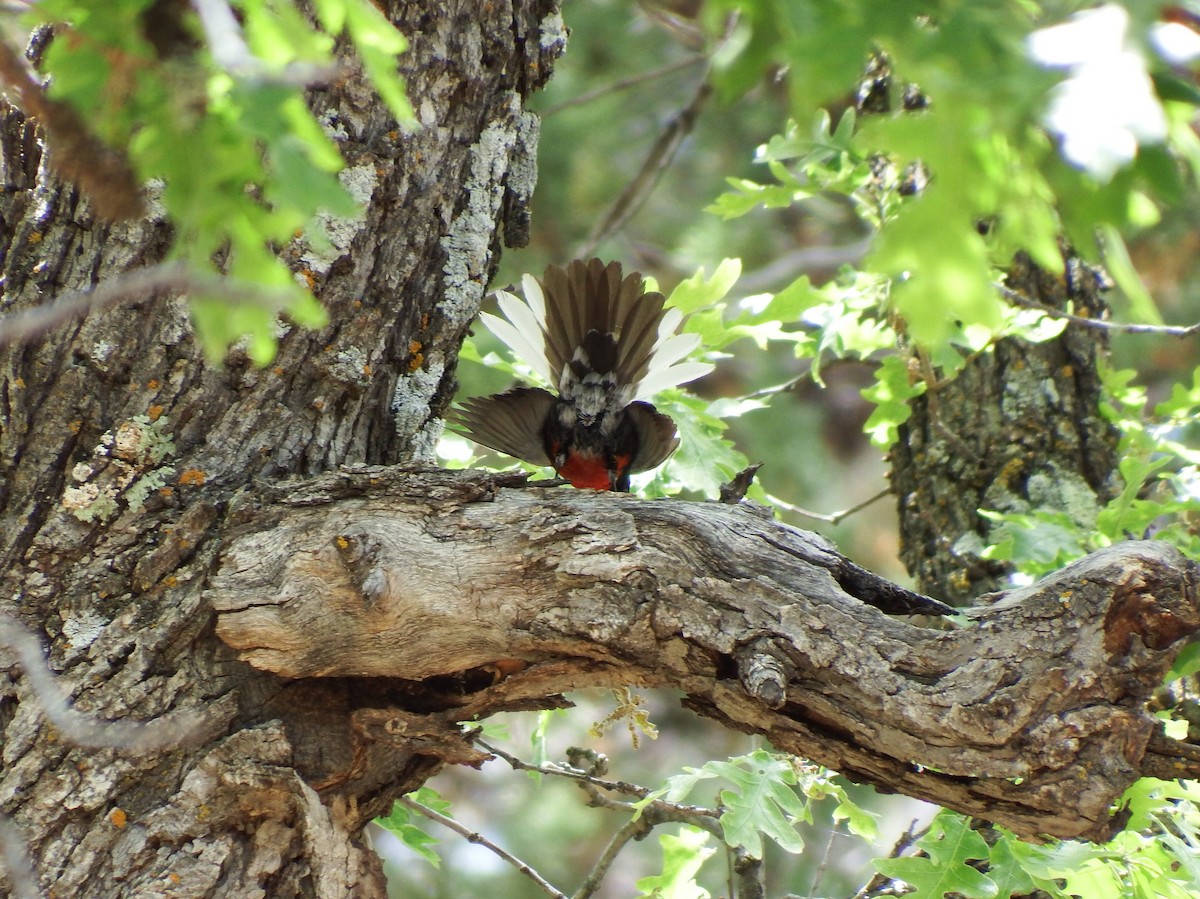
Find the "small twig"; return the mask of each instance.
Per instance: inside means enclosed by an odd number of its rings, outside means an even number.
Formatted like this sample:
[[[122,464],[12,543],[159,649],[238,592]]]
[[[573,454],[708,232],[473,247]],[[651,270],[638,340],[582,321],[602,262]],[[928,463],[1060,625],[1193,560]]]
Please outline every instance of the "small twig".
[[[917,819],[913,819],[907,829],[898,839],[887,857],[892,858],[900,858],[907,849],[928,832],[928,826],[916,832]],[[866,899],[892,879],[880,873],[876,873],[869,882],[856,893],[852,899]]]
[[[1180,778],[1191,779],[1200,778],[1200,746],[1168,737],[1160,731],[1151,736],[1146,752],[1139,764],[1139,771],[1141,775],[1167,780]]]
[[[626,822],[612,837],[599,857],[585,877],[583,882],[573,895],[571,899],[588,899],[598,890],[617,856],[627,843],[635,839],[642,839],[654,826],[648,818],[643,816],[637,819]]]
[[[482,740],[476,740],[475,745],[507,762],[514,769],[567,778],[592,785],[613,792],[643,798],[650,794],[651,790],[628,782],[606,780],[578,770],[552,764],[535,765],[528,763],[509,753]]]
[[[813,873],[808,892],[812,896],[816,896],[820,885],[826,871],[833,844],[838,835],[837,831],[831,828],[828,830],[828,838],[819,863]]]
[[[744,469],[736,475],[726,484],[721,485],[719,489],[719,502],[727,504],[737,504],[744,498],[751,485],[758,470],[762,467],[763,463],[755,463]]]
[[[17,899],[38,899],[42,896],[31,860],[27,851],[27,843],[13,821],[7,816],[0,812],[0,856],[3,860],[4,869],[11,895]]]
[[[848,517],[862,510],[889,495],[890,491],[887,487],[883,490],[852,506],[840,511],[828,514],[813,512],[790,503],[770,494],[766,494],[766,499],[772,504],[791,512],[813,519],[836,525]]]
[[[763,860],[747,853],[744,847],[739,846],[733,849],[734,860],[733,869],[736,879],[736,896],[740,899],[765,899],[764,867]]]
[[[471,830],[457,821],[406,796],[400,798],[398,802],[415,812],[457,833],[469,842],[483,846],[511,865],[531,880],[546,894],[557,899],[570,899],[564,894],[543,878],[531,867],[506,850],[479,833]]]
[[[291,293],[196,271],[183,262],[174,261],[135,270],[106,280],[89,291],[72,291],[61,294],[54,303],[0,316],[0,347],[13,343],[25,342],[69,320],[81,317],[93,311],[106,309],[123,303],[144,300],[159,292],[215,293],[227,299],[257,302],[280,306],[293,297]]]
[[[693,129],[701,110],[712,92],[712,85],[706,73],[691,101],[665,127],[636,175],[621,193],[589,237],[576,252],[576,258],[588,258],[601,243],[620,230],[640,209],[674,159],[685,138]]]
[[[1077,315],[1045,305],[1003,285],[999,285],[999,289],[1006,299],[1020,306],[1042,312],[1052,318],[1064,320],[1077,325],[1110,332],[1133,334],[1153,334],[1185,338],[1200,334],[1200,322],[1187,326],[1175,326],[1112,322]]]
[[[781,284],[789,284],[801,275],[815,271],[836,270],[844,265],[854,265],[861,262],[870,248],[874,235],[868,234],[859,240],[846,244],[831,246],[816,246],[800,247],[781,256],[759,269],[743,274],[738,280],[738,290],[748,295],[769,291]]]
[[[626,90],[646,81],[657,79],[689,67],[706,62],[706,57],[702,55],[693,55],[664,65],[659,67],[623,78],[558,104],[549,107],[540,113],[541,117],[545,118],[567,109],[587,104],[610,94]]]
[[[105,721],[73,709],[58,682],[47,666],[38,640],[22,625],[7,615],[0,614],[0,645],[9,648],[16,655],[28,683],[45,716],[61,733],[66,740],[84,747],[117,749],[124,753],[139,755],[160,752],[203,743],[211,739],[220,723],[207,720],[205,715],[198,711],[178,710],[149,722]]]
[[[706,57],[705,72],[691,100],[665,127],[636,175],[621,193],[589,237],[576,253],[576,258],[586,258],[594,252],[597,246],[617,232],[634,216],[651,194],[664,172],[669,168],[685,138],[694,128],[700,113],[713,90],[711,81],[712,55]],[[732,35],[737,16],[729,16],[722,44]]]
[[[50,98],[26,59],[0,37],[0,81],[7,84],[24,113],[40,122],[49,138],[48,164],[61,177],[77,184],[91,202],[93,208],[100,217],[115,220],[138,219],[144,212],[144,204],[137,179],[125,155],[102,142],[88,127],[81,115],[70,105]]]

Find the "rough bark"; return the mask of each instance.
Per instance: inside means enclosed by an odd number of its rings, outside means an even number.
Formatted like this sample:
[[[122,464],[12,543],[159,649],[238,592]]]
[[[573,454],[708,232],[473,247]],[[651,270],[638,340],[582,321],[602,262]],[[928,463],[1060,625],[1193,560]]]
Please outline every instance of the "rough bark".
[[[1100,414],[1101,389],[1096,361],[1107,351],[1102,331],[1071,325],[1056,339],[1036,344],[1018,339],[1001,339],[991,352],[974,357],[952,381],[932,384],[926,394],[912,401],[913,412],[892,452],[892,484],[900,512],[901,558],[922,589],[958,605],[1002,585],[1012,568],[1008,564],[983,558],[979,552],[990,543],[993,526],[978,510],[1027,513],[1039,508],[1063,511],[1086,528],[1094,522],[1096,511],[1116,493],[1116,431]],[[1009,287],[1039,305],[1063,310],[1069,300],[1078,314],[1102,316],[1107,307],[1099,297],[1098,273],[1067,251],[1065,277],[1045,272],[1020,253],[1007,276]],[[930,369],[925,375],[933,383],[937,374]]]
[[[259,371],[237,350],[219,368],[206,364],[191,331],[185,297],[153,297],[64,325],[33,342],[0,351],[0,606],[37,632],[76,707],[110,719],[150,719],[174,709],[200,709],[211,740],[154,756],[72,747],[42,717],[25,675],[5,655],[0,683],[0,805],[31,852],[42,886],[53,895],[292,896],[383,895],[379,863],[362,839],[362,825],[442,763],[405,745],[376,746],[363,760],[367,773],[336,798],[296,772],[309,754],[350,752],[353,712],[361,704],[386,704],[387,685],[296,684],[245,666],[217,639],[201,591],[218,551],[217,532],[231,495],[288,474],[317,473],[346,463],[408,460],[429,452],[454,389],[455,354],[495,266],[501,231],[520,241],[525,202],[532,187],[536,120],[523,110],[524,98],[544,81],[566,38],[553,1],[381,3],[411,43],[401,62],[421,128],[402,134],[361,78],[352,74],[312,96],[312,105],[347,157],[346,183],[368,204],[362,220],[330,223],[334,254],[321,256],[300,240],[282,252],[312,282],[331,319],[320,332],[285,327],[276,363]],[[0,106],[0,256],[5,314],[43,305],[64,289],[86,288],[162,258],[170,233],[162,220],[115,226],[97,220],[75,190],[50,176],[36,124],[8,104]]]
[[[1094,555],[1031,587],[994,597],[971,612],[970,626],[941,631],[890,618],[861,600],[859,585],[841,575],[843,560],[822,537],[787,527],[746,506],[656,501],[582,491],[501,488],[502,480],[464,473],[362,468],[295,485],[273,504],[240,513],[208,597],[220,614],[217,632],[254,666],[289,677],[366,677],[422,680],[443,694],[422,716],[411,702],[361,715],[361,744],[419,734],[431,755],[479,761],[457,725],[510,707],[529,707],[580,685],[601,683],[675,687],[694,710],[888,791],[901,791],[1006,825],[1024,836],[1106,838],[1120,825],[1108,809],[1139,773],[1157,722],[1144,705],[1174,657],[1177,642],[1200,629],[1194,566],[1166,544],[1130,543]],[[307,775],[329,780],[350,775],[322,768]],[[423,703],[434,696],[413,684]]]

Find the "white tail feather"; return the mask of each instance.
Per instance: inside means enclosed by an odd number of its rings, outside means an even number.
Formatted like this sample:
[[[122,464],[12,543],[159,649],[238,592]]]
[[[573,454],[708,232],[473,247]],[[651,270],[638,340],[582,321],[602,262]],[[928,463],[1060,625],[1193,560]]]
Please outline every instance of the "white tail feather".
[[[681,362],[663,369],[653,370],[638,384],[635,399],[648,399],[663,390],[700,378],[709,373],[715,368],[714,364],[699,362]]]
[[[552,382],[543,347],[535,347],[532,341],[538,339],[531,335],[527,335],[507,320],[487,313],[480,313],[480,319],[490,332],[510,348],[520,360],[529,365],[547,384]],[[540,335],[540,330],[533,333]]]

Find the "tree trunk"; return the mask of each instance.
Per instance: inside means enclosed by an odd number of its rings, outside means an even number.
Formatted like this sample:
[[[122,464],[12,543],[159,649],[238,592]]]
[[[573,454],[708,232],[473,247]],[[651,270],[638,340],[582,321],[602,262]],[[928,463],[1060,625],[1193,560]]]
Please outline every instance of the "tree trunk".
[[[1108,350],[1103,332],[1071,324],[1057,338],[1038,344],[1010,337],[998,342],[991,352],[974,357],[953,380],[935,385],[912,402],[913,412],[892,452],[892,484],[900,514],[901,558],[922,589],[955,604],[966,604],[979,594],[1000,589],[1013,568],[1007,563],[982,558],[981,552],[992,540],[993,525],[979,514],[979,509],[1009,513],[1048,509],[1065,512],[1086,530],[1092,527],[1097,511],[1118,492],[1116,429],[1101,417],[1098,360]],[[1069,301],[1077,314],[1102,318],[1108,307],[1098,295],[1101,275],[1067,250],[1063,277],[1045,272],[1020,253],[1007,276],[1008,287],[1033,304],[1064,311]]]
[[[339,139],[348,167],[345,178],[370,200],[362,221],[342,223],[335,259],[319,259],[299,245],[286,250],[330,312],[330,325],[319,332],[287,328],[274,365],[259,371],[236,349],[221,368],[204,364],[181,297],[156,296],[61,326],[32,343],[0,350],[0,593],[3,608],[36,632],[75,707],[106,719],[152,719],[174,709],[201,710],[191,745],[153,754],[74,747],[45,719],[22,670],[11,666],[0,690],[3,755],[0,803],[33,857],[42,887],[57,896],[159,894],[194,896],[384,895],[379,863],[362,838],[362,826],[443,764],[400,743],[373,746],[353,787],[334,795],[297,773],[311,758],[350,753],[355,709],[385,701],[344,682],[295,682],[243,665],[214,634],[212,612],[201,593],[217,559],[220,526],[262,482],[357,462],[390,463],[428,456],[441,429],[440,416],[453,394],[456,352],[496,264],[500,232],[519,242],[533,180],[537,122],[523,107],[563,48],[565,35],[554,1],[408,3],[383,4],[412,45],[401,61],[421,128],[402,135],[360,77],[348,77],[312,96],[313,107]],[[5,313],[36,307],[67,289],[89,287],[162,258],[170,226],[154,220],[116,226],[97,221],[75,191],[49,176],[37,129],[19,110],[0,106],[0,239]]]

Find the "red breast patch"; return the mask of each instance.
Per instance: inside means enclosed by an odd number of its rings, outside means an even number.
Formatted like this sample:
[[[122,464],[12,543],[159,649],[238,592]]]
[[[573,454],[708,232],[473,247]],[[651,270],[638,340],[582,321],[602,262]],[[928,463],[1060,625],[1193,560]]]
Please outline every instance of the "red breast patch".
[[[611,484],[610,475],[603,458],[596,456],[587,456],[576,453],[570,453],[562,467],[557,469],[558,474],[567,480],[576,488],[587,488],[601,490],[611,490]]]

